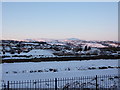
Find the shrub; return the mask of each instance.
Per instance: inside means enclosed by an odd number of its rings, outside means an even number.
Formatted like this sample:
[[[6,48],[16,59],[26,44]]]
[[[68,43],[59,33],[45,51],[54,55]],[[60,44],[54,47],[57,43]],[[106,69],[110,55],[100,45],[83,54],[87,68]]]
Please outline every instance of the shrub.
[[[38,70],[38,72],[44,72],[42,70]]]
[[[108,69],[108,67],[99,67],[99,69]]]

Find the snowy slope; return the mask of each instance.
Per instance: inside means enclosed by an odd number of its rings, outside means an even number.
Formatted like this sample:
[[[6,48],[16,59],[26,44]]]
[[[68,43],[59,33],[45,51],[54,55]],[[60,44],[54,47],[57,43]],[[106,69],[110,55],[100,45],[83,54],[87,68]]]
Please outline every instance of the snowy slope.
[[[38,57],[38,58],[42,56],[43,58],[43,56],[50,57],[54,57],[53,51],[54,52],[53,50],[48,50],[38,49],[34,49],[29,52],[27,53],[19,53],[21,54],[16,53],[14,54],[6,53],[2,56],[13,56],[17,55],[18,56],[33,56],[30,58],[34,57]],[[5,57],[7,58],[3,58],[6,59],[28,59],[25,57]]]
[[[93,43],[83,43],[86,45],[92,47],[103,48],[107,46],[101,45],[103,44]]]

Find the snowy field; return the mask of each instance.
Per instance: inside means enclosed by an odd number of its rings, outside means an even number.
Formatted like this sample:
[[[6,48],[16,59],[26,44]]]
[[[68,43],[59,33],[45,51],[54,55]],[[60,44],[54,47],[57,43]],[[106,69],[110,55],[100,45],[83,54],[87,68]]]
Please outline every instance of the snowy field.
[[[61,78],[67,78],[74,77],[87,76],[104,75],[117,75],[118,73],[118,59],[111,59],[107,60],[101,59],[97,59],[99,60],[93,60],[77,61],[62,61],[56,62],[58,61],[50,62],[36,62],[20,63],[5,63],[1,64],[2,66],[2,72],[3,70],[2,77],[3,75],[2,80],[6,82],[7,81],[13,81],[30,80],[46,79]]]

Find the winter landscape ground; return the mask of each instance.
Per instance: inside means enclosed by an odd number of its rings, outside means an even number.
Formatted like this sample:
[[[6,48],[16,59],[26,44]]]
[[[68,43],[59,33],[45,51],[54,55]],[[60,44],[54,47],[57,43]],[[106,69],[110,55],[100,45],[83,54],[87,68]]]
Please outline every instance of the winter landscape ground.
[[[87,41],[74,38],[69,38],[71,39],[59,40],[48,39],[40,40],[34,40],[28,39],[23,41],[9,40],[2,40],[1,47],[2,50],[0,55],[2,56],[2,61],[3,63],[1,64],[3,73],[3,80],[5,81],[12,80],[12,81],[16,80],[20,80],[39,79],[44,79],[53,78],[58,77],[56,78],[69,77],[76,77],[83,76],[88,75],[86,76],[97,75],[102,75],[106,74],[110,75],[114,74],[118,74],[118,67],[119,69],[118,63],[120,52],[119,42],[115,41]],[[96,59],[91,59],[96,56]],[[9,60],[9,63],[4,62]],[[33,61],[38,61],[39,62],[35,62]],[[77,57],[76,59],[74,58]],[[82,61],[80,60],[83,59]],[[25,62],[28,61],[30,62]]]
[[[118,74],[118,67],[118,59],[110,59],[108,60],[102,59],[98,60],[92,60],[76,61],[70,61],[56,62],[58,61],[50,62],[38,62],[18,63],[6,63],[2,64],[3,74],[3,80],[6,81],[14,81],[19,80],[17,81],[24,80],[29,80],[46,79],[59,78],[70,77],[68,78],[73,77],[87,76],[104,75],[113,75]]]
[[[59,83],[57,88],[66,88],[67,84],[69,87],[68,86],[67,88],[95,88],[96,84],[94,79],[96,75],[101,76],[109,75],[106,77],[102,77],[98,78],[99,89],[100,88],[114,88],[114,89],[119,87],[118,84],[119,81],[118,76],[118,69],[120,68],[118,65],[118,60],[120,59],[96,59],[98,60],[93,60],[75,61],[65,61],[41,62],[37,62],[11,63],[5,63],[1,64],[2,66],[2,83],[12,82],[14,83],[10,85],[10,88],[32,88],[54,88],[54,79],[57,78],[60,80],[63,78],[69,78],[67,79],[63,79],[63,82],[65,80],[66,80],[65,83],[61,83],[62,81],[59,81],[57,82]],[[84,76],[88,76],[92,78],[82,78],[80,84],[80,80],[74,79],[71,82],[69,79],[71,78],[75,78],[86,77]],[[26,83],[31,81],[36,82],[35,86],[31,83]],[[15,82],[20,83],[20,81],[24,82],[26,82],[19,85],[20,84],[14,84]],[[42,81],[44,82],[43,83],[37,80],[46,80],[44,81],[51,80],[47,82]],[[81,84],[85,83],[85,85],[84,86]],[[77,84],[76,86],[77,82],[79,82],[78,85]],[[115,78],[116,77],[118,78]],[[37,81],[34,81],[35,80]],[[102,85],[104,86],[101,86]]]
[[[117,75],[118,77],[118,69],[120,68],[118,64],[120,53],[120,51],[119,42],[115,41],[88,41],[71,38],[73,39],[63,40],[54,40],[46,41],[32,40],[26,41],[28,40],[23,41],[9,40],[3,40],[1,44],[1,49],[2,49],[1,53],[2,59],[2,63],[0,64],[2,68],[2,83],[6,83],[9,81],[17,81],[36,80],[50,79],[61,78],[68,78],[77,77],[88,76],[105,75]]]

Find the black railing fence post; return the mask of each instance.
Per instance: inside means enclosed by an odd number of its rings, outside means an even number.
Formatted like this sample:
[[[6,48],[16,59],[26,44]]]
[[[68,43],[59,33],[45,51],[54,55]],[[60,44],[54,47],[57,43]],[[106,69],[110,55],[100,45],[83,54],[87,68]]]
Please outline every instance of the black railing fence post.
[[[9,90],[9,80],[7,83],[7,90]]]
[[[55,78],[55,90],[57,90],[57,78]]]
[[[97,81],[98,83],[97,75],[96,76],[96,90],[98,90],[98,84]]]

